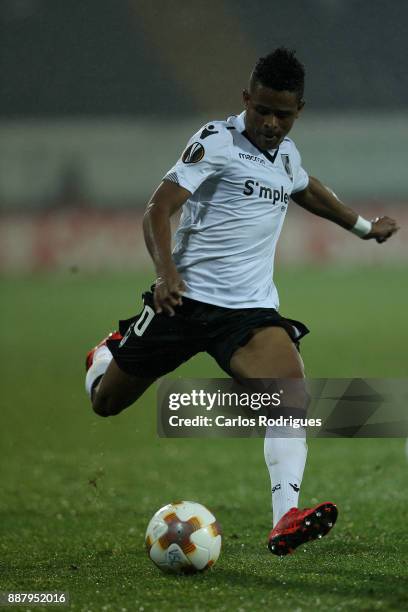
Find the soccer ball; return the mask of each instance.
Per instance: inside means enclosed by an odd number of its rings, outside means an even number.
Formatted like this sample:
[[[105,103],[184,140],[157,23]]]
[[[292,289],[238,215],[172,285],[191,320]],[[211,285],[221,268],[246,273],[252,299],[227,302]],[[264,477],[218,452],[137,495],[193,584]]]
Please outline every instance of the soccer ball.
[[[196,502],[181,501],[164,506],[155,513],[148,525],[145,538],[147,550],[150,558],[161,570],[176,573],[192,573],[204,570],[214,565],[220,555],[221,545],[221,528],[214,516],[206,507]]]

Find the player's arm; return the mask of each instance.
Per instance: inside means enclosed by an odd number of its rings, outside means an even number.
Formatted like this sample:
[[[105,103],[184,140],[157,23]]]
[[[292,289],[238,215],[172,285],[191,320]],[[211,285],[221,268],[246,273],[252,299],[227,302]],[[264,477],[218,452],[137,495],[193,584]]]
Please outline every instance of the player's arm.
[[[300,206],[312,213],[330,220],[365,239],[374,239],[379,243],[385,242],[389,238],[399,229],[396,221],[386,216],[378,218],[371,222],[366,220],[361,217],[353,210],[340,201],[334,193],[317,179],[313,177],[309,177],[309,183],[305,189],[292,194],[292,199]]]
[[[171,255],[171,231],[170,218],[184,203],[192,195],[189,191],[173,182],[164,180],[156,190],[149,201],[144,215],[143,224],[144,235],[147,248],[155,266],[157,276],[154,294],[154,301],[156,312],[159,313],[164,311],[172,316],[174,315],[174,306],[182,304],[181,297],[185,288],[185,284],[177,270]]]

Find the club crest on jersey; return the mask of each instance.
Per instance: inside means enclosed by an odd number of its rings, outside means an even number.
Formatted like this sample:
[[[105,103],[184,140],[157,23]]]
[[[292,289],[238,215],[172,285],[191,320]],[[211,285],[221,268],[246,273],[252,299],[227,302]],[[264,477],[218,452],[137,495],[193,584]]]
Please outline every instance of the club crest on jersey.
[[[290,179],[293,181],[293,174],[291,166],[290,159],[288,154],[281,154],[281,157],[284,168]]]
[[[190,164],[199,162],[204,156],[205,152],[203,145],[198,142],[194,142],[185,150],[182,156],[182,161],[186,164]]]

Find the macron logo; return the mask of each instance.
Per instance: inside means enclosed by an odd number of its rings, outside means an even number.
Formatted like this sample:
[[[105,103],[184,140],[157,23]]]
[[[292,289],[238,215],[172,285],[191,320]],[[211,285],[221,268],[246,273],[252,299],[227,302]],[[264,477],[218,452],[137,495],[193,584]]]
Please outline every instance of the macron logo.
[[[249,154],[247,154],[239,153],[239,158],[251,161],[253,161],[262,165],[265,165],[265,160],[259,157]]]

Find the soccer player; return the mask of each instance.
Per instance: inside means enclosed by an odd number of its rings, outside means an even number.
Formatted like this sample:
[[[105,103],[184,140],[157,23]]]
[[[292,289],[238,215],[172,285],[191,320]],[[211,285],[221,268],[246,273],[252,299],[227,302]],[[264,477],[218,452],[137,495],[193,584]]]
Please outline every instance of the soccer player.
[[[304,106],[304,68],[293,52],[280,48],[258,60],[251,75],[248,88],[243,91],[244,112],[223,121],[211,121],[193,135],[181,157],[165,176],[148,203],[144,218],[145,241],[155,267],[157,277],[153,287],[143,295],[144,305],[140,314],[119,324],[119,330],[103,341],[88,354],[86,385],[95,412],[102,416],[115,415],[137,400],[152,383],[200,351],[207,351],[227,374],[239,381],[254,379],[295,379],[303,382],[304,368],[298,349],[299,340],[309,331],[303,323],[283,317],[278,311],[278,293],[273,281],[274,253],[290,200],[314,214],[326,218],[363,239],[384,242],[398,230],[396,222],[385,216],[369,222],[344,204],[317,179],[309,176],[302,167],[299,152],[288,134]],[[298,545],[326,534],[336,521],[337,508],[330,501],[305,510],[298,510],[298,497],[307,455],[306,435],[271,427],[267,432],[264,445],[265,457],[271,480],[274,527],[269,536],[269,548],[274,554],[283,555],[293,551]],[[183,211],[175,237],[175,249],[171,252],[170,218],[182,206]]]

